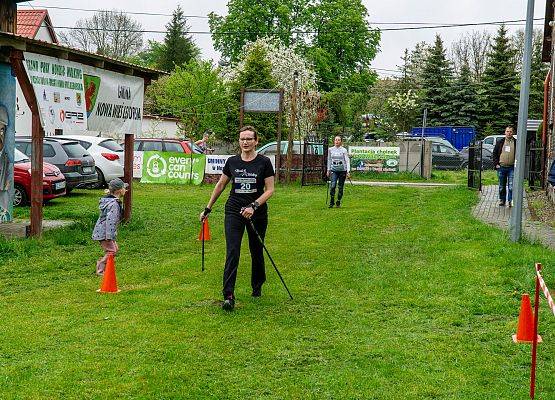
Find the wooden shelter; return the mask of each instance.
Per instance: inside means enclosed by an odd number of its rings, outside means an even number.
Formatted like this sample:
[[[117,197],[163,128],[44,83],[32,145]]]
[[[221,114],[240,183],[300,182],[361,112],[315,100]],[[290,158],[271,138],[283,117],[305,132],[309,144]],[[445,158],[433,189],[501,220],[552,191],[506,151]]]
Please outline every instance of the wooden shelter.
[[[21,36],[15,34],[17,23],[16,3],[21,1],[16,0],[0,1],[0,45],[0,63],[9,63],[22,89],[25,98],[32,113],[32,148],[31,171],[32,183],[30,236],[40,236],[42,232],[42,215],[43,196],[42,187],[43,165],[43,141],[44,133],[41,125],[38,104],[34,91],[24,66],[24,52],[48,56],[70,61],[118,73],[143,78],[145,89],[153,80],[158,78],[163,72],[142,67],[107,57],[78,50],[56,44],[44,42]],[[129,185],[130,189],[125,198],[125,220],[130,220],[132,208],[133,145],[134,136],[130,134],[125,134],[125,154],[124,179]]]

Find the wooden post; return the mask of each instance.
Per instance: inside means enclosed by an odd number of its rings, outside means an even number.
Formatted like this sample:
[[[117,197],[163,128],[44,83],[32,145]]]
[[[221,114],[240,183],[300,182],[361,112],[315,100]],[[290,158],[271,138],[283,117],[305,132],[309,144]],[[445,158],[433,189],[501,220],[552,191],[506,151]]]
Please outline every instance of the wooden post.
[[[239,128],[240,130],[243,126],[244,120],[244,101],[245,89],[243,88],[241,88],[240,103],[240,124]]]
[[[134,150],[134,134],[125,134],[124,151],[124,182],[129,184],[128,190],[124,197],[124,221],[128,223],[131,219],[132,211],[133,182],[133,172]]]
[[[277,139],[276,159],[275,162],[276,171],[275,172],[276,181],[278,184],[280,178],[279,173],[281,165],[281,144],[282,128],[283,110],[284,106],[283,102],[284,98],[284,89],[280,89],[279,94],[280,92],[280,100],[278,116]]]
[[[0,1],[0,31],[5,32],[16,34],[17,18],[17,9],[16,2],[12,0],[6,1]]]
[[[41,124],[39,112],[40,112],[34,91],[26,72],[23,63],[23,53],[18,50],[12,50],[10,57],[12,68],[20,85],[25,98],[32,113],[32,144],[31,167],[31,199],[30,236],[41,236],[42,232],[43,206],[43,141],[44,133]]]

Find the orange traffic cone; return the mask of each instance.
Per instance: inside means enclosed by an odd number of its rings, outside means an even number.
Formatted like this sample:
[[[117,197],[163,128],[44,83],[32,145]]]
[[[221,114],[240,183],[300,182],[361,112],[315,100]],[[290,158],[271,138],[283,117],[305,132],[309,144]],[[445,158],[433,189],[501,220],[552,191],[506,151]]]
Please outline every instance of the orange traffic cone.
[[[530,301],[530,298],[528,294],[523,294],[521,300],[521,305],[518,324],[517,333],[512,336],[514,343],[532,343],[533,340],[534,324],[533,314]],[[542,341],[541,336],[537,336],[538,343]]]
[[[201,229],[199,233],[198,240],[202,240],[206,241],[211,240],[210,230],[209,227],[208,222],[208,218],[205,218],[202,223],[201,225]]]
[[[106,267],[104,273],[103,280],[100,289],[97,290],[97,292],[104,293],[118,293],[119,291],[117,285],[115,269],[114,255],[110,254],[106,263]]]

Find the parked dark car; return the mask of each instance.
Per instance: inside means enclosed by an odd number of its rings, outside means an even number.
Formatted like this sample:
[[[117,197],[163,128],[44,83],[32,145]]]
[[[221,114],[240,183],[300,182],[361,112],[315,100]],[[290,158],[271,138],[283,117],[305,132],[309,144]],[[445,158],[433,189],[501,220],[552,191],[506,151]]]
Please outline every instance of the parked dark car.
[[[203,154],[203,151],[194,143],[185,140],[165,138],[136,138],[134,141],[134,151],[158,151],[177,152],[189,154],[193,153],[196,154]]]
[[[455,149],[446,145],[432,142],[432,165],[434,169],[449,170],[458,170],[463,168],[463,164],[464,160],[461,154]]]
[[[13,206],[20,206],[28,204],[31,197],[31,163],[29,158],[21,152],[15,149],[14,160],[14,195]],[[66,184],[65,177],[57,167],[48,163],[44,163],[43,168],[43,198],[44,202],[49,200],[66,194]]]
[[[493,157],[493,153],[487,148],[483,147],[482,150],[482,170],[493,169],[494,169]],[[468,167],[468,163],[469,153],[468,147],[466,147],[462,149],[460,153],[464,160],[463,163],[463,168],[467,168]]]
[[[67,186],[67,193],[71,192],[74,188],[81,187],[96,183],[99,179],[95,169],[95,162],[91,155],[80,145],[78,141],[58,140],[53,137],[45,137],[43,145],[43,160],[58,167],[65,177]],[[18,150],[30,157],[31,157],[31,138],[16,137],[15,143]]]

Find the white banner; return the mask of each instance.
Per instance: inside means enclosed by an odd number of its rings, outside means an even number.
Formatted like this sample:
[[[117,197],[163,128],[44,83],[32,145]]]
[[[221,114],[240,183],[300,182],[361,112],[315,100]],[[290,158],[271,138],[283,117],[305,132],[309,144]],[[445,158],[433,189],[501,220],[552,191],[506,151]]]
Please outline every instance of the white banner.
[[[142,178],[142,174],[143,154],[145,154],[141,151],[134,151],[133,170],[133,178]]]
[[[64,133],[68,133],[72,131],[83,131],[87,129],[87,123],[83,82],[83,66],[77,63],[52,57],[25,52],[25,67],[36,96],[40,110],[41,122],[46,135],[54,135],[56,128]]]
[[[84,89],[89,130],[93,131],[139,135],[141,131],[144,93],[144,80],[138,77],[130,76],[83,65],[84,79]]]
[[[206,157],[205,174],[222,174],[223,168],[228,158],[232,157],[232,155],[207,155]]]
[[[222,174],[223,168],[228,158],[232,157],[232,155],[207,155],[206,157],[205,174]],[[275,171],[275,154],[267,156],[270,160]]]

